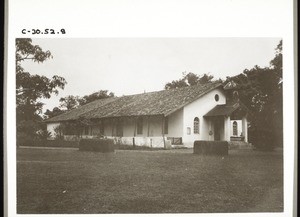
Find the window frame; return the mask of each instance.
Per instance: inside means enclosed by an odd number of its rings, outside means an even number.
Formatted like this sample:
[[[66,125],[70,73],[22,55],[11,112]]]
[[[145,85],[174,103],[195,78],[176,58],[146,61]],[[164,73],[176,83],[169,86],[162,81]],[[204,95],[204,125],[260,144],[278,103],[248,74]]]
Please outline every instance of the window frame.
[[[220,98],[219,95],[220,94],[215,94],[214,98],[216,102],[218,102]]]
[[[197,117],[195,117],[193,123],[194,128],[193,129],[193,133],[196,134],[200,134],[200,119]]]

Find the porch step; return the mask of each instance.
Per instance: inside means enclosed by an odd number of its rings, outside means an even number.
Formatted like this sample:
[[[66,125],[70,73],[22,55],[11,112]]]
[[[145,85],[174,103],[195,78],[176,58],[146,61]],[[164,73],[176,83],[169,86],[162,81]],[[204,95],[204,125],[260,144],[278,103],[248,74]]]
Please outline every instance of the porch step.
[[[242,141],[232,141],[228,142],[229,144],[229,150],[234,149],[253,149],[253,145],[250,143],[249,143]]]

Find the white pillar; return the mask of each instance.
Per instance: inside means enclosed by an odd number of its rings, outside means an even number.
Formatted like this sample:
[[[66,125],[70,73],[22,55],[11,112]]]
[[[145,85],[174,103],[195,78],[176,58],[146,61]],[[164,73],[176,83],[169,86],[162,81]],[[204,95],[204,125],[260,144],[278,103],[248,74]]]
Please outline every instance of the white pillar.
[[[247,117],[246,116],[242,118],[242,130],[244,137],[244,141],[247,142],[248,142],[248,126]]]
[[[224,118],[224,140],[226,141],[230,141],[230,131],[231,123],[230,116],[227,117],[226,115]]]
[[[210,133],[213,132],[212,125],[212,121],[209,117],[208,122],[208,133],[207,131],[208,135],[208,140],[211,141],[213,140],[213,134]]]

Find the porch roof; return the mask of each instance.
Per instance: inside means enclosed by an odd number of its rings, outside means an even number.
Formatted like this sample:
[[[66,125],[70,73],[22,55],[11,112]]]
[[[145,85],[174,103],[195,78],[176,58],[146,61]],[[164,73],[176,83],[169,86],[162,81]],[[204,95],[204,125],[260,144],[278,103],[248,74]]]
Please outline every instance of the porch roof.
[[[222,105],[218,105],[216,106],[206,114],[205,113],[204,117],[208,117],[225,116],[229,116],[234,113],[234,112],[238,110],[242,110],[248,112],[248,110],[242,103],[238,102],[232,102],[234,103],[230,103]]]

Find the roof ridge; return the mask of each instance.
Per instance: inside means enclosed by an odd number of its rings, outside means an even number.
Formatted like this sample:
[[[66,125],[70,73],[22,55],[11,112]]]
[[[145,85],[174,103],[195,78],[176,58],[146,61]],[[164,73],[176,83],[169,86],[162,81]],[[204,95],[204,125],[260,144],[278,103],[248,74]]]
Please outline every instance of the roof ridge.
[[[183,87],[168,89],[166,89],[154,91],[143,93],[139,93],[135,94],[123,95],[119,97],[132,96],[138,95],[149,94],[162,92],[169,91],[173,91],[185,89],[199,87],[199,86],[203,86],[217,84],[221,84],[222,82],[221,83],[218,79],[217,81],[214,81],[210,83],[202,84],[197,84]]]

